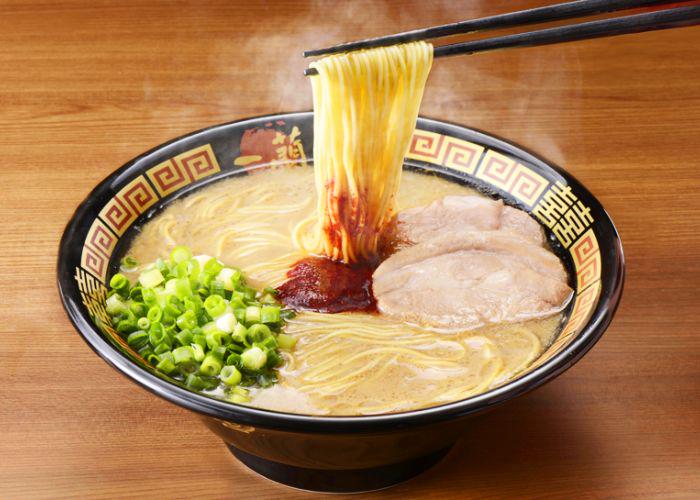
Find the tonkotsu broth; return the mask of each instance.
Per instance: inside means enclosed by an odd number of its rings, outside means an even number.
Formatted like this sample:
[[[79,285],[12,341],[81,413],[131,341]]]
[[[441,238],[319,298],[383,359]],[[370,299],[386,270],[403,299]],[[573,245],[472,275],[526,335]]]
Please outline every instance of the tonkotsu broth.
[[[297,345],[280,370],[280,382],[272,388],[251,390],[253,406],[296,413],[342,415],[383,413],[409,410],[453,401],[486,391],[514,377],[540,355],[556,334],[562,315],[524,323],[496,325],[461,333],[440,333],[390,320],[376,314],[358,313],[325,314],[300,312],[286,327],[286,331],[298,339]],[[175,202],[146,224],[128,252],[140,262],[151,262],[165,256],[174,245],[189,245],[195,254],[209,254],[229,265],[241,268],[253,286],[277,286],[284,281],[286,270],[304,254],[294,244],[292,233],[299,223],[313,215],[316,204],[313,169],[299,166],[259,170],[248,175],[222,180]],[[398,209],[426,205],[446,195],[480,195],[474,190],[434,176],[404,171],[398,195]]]

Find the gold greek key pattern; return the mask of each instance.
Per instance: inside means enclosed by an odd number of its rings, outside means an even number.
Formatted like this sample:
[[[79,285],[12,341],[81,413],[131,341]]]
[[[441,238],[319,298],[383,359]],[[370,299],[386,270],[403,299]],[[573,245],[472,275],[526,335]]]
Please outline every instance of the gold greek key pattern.
[[[157,201],[158,197],[153,189],[141,174],[119,191],[104,207],[100,212],[99,216],[107,225],[111,229],[120,237],[125,231],[137,218]]]
[[[599,280],[601,275],[601,257],[596,236],[592,229],[589,229],[583,236],[572,245],[570,249],[577,275],[577,289],[579,294],[589,286]]]
[[[79,288],[82,301],[95,325],[109,337],[129,352],[138,357],[138,355],[115,330],[112,325],[110,317],[106,311],[105,304],[107,293],[107,288],[99,281],[79,267],[75,267],[75,276],[74,276]]]
[[[570,186],[556,182],[543,196],[533,210],[533,214],[545,225],[549,228],[564,247],[568,248],[593,222],[593,218],[590,213],[590,208],[586,207],[573,193]]]
[[[82,250],[81,261],[81,266],[85,269],[89,271],[104,282],[106,278],[106,275],[109,259],[117,242],[117,238],[100,219],[95,219],[88,233]]]
[[[527,206],[532,207],[540,196],[550,184],[545,178],[511,158],[489,149],[474,176],[510,194]]]
[[[442,166],[468,174],[473,174],[483,151],[484,147],[456,138],[422,130],[415,130],[405,157]]]
[[[74,276],[79,289],[83,305],[86,307],[94,323],[105,332],[117,336],[115,331],[112,327],[110,318],[105,309],[105,303],[107,291],[106,287],[102,283],[79,267],[76,267]]]
[[[211,146],[207,144],[176,156],[148,170],[146,174],[162,198],[199,179],[209,176],[220,171],[220,167]]]

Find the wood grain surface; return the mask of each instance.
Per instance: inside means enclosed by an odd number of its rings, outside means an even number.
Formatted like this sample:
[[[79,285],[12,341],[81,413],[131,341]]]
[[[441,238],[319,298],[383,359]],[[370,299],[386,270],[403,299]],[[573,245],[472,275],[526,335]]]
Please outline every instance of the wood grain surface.
[[[55,285],[55,265],[59,237],[74,209],[96,183],[129,159],[169,139],[206,126],[254,115],[311,108],[310,87],[302,75],[302,49],[548,3],[511,1],[303,1],[271,2],[0,0],[0,20],[0,497],[302,498],[309,495],[276,485],[246,470],[193,415],[138,388],[99,359],[75,333],[60,304]],[[583,360],[556,381],[470,424],[465,441],[436,468],[403,485],[375,494],[376,498],[627,497],[700,497],[700,348],[698,283],[700,279],[700,27],[441,60],[434,64],[421,114],[476,127],[512,140],[567,168],[601,200],[620,229],[629,269],[621,308],[604,338]]]

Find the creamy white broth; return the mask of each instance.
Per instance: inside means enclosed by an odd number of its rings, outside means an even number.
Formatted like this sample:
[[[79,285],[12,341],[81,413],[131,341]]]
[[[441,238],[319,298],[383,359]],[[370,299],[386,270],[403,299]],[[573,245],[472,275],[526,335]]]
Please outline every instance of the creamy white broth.
[[[486,391],[511,379],[541,355],[556,334],[562,315],[524,323],[495,325],[465,332],[441,333],[387,319],[378,314],[360,313],[323,314],[301,312],[286,326],[286,331],[298,339],[294,352],[286,356],[279,383],[269,389],[251,389],[252,406],[297,413],[341,415],[385,413],[426,407],[453,401]],[[151,262],[160,257],[165,258],[174,245],[188,245],[196,254],[208,254],[243,270],[252,287],[277,286],[284,281],[287,269],[305,254],[294,245],[293,232],[299,223],[313,215],[316,204],[313,169],[301,166],[262,169],[247,175],[221,180],[173,203],[145,225],[134,240],[128,253],[141,262]],[[479,195],[476,191],[438,177],[404,171],[398,195],[398,209],[426,205],[446,195]]]

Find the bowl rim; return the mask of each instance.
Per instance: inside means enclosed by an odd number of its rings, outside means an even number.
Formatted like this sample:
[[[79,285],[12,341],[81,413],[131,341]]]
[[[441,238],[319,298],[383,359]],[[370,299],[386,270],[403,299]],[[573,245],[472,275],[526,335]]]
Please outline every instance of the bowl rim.
[[[120,373],[147,390],[170,402],[203,415],[239,424],[287,431],[341,434],[395,431],[401,429],[438,423],[463,417],[489,409],[534,389],[555,378],[573,365],[595,345],[610,324],[621,299],[625,274],[625,261],[621,240],[611,217],[596,198],[570,173],[524,148],[492,134],[454,123],[420,116],[419,122],[453,130],[456,134],[467,132],[487,144],[492,144],[507,152],[544,168],[553,170],[564,178],[577,192],[585,195],[589,204],[593,205],[605,218],[597,220],[608,226],[609,238],[599,242],[600,249],[612,254],[612,274],[606,277],[610,284],[602,287],[598,304],[585,326],[566,347],[533,370],[501,386],[465,399],[426,408],[387,414],[348,416],[320,416],[281,412],[234,404],[189,391],[147,372],[118,351],[103,335],[84,312],[80,297],[73,284],[73,269],[69,269],[67,255],[72,245],[82,245],[82,241],[75,241],[79,223],[86,214],[97,193],[135,164],[152,154],[180,141],[189,140],[214,130],[264,119],[303,119],[314,112],[300,112],[267,114],[218,124],[185,134],[157,146],[127,162],[96,185],[78,206],[66,226],[60,242],[57,263],[57,282],[59,294],[70,321],[86,343],[105,361]]]

